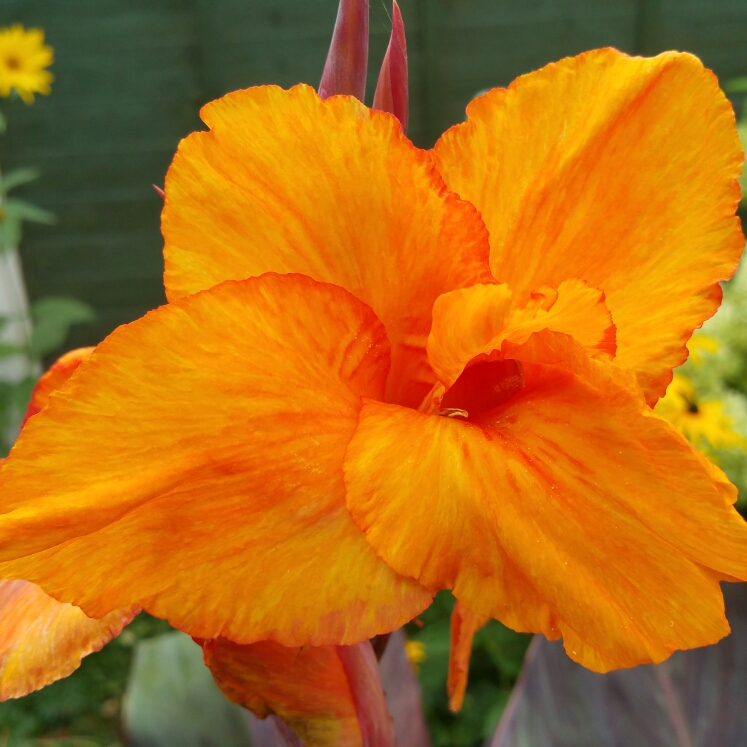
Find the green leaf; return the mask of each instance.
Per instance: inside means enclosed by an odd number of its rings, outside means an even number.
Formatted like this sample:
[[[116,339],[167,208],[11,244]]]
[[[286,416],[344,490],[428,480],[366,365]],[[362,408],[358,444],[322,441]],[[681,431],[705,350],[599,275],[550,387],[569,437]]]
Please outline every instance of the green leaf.
[[[19,198],[6,198],[0,206],[0,251],[5,251],[17,247],[22,237],[22,221],[51,224],[56,221],[54,214]]]
[[[725,92],[730,93],[734,93],[747,92],[747,76],[742,76],[744,77],[733,78],[723,82],[722,87]]]
[[[0,251],[7,251],[15,248],[19,245],[22,235],[22,221],[14,215],[5,214],[0,220]]]
[[[29,376],[12,386],[11,397],[11,404],[16,408],[19,413],[25,413],[32,396],[33,390],[38,380],[35,376]]]
[[[0,359],[23,353],[24,351],[23,347],[18,346],[0,342]]]
[[[0,134],[4,134],[7,130],[7,122],[5,117],[1,110],[0,113]]]
[[[17,198],[7,198],[2,205],[6,219],[9,216],[22,220],[33,222],[49,224],[55,223],[56,219],[53,213],[38,207],[27,201]]]
[[[3,194],[7,194],[10,190],[16,187],[36,180],[40,175],[39,169],[30,167],[28,168],[18,168],[3,174],[0,181],[0,190]]]
[[[96,315],[93,309],[87,304],[72,298],[56,297],[50,297],[39,300],[31,306],[31,313],[34,323],[30,346],[30,355],[35,358],[40,358],[61,346],[67,338],[71,324],[90,323],[96,320]]]

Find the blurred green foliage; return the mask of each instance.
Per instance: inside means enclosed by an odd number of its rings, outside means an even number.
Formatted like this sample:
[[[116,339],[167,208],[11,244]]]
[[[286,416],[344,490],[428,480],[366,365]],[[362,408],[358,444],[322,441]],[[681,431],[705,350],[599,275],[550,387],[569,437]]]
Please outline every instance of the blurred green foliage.
[[[476,633],[470,667],[470,676],[462,710],[458,715],[449,712],[446,686],[450,639],[450,619],[455,600],[449,592],[440,592],[429,609],[419,617],[424,624],[422,629],[411,623],[406,628],[408,639],[420,641],[424,645],[426,658],[419,666],[419,675],[423,693],[423,704],[431,736],[433,747],[477,747],[491,734],[503,711],[520,671],[524,656],[532,635],[516,633],[494,620]]]
[[[60,348],[67,338],[72,324],[89,323],[95,321],[96,315],[92,308],[84,303],[71,298],[57,297],[48,297],[31,304],[30,313],[32,323],[30,335],[23,345],[12,345],[0,342],[0,358],[23,355],[31,362],[31,370],[47,356]],[[6,456],[11,446],[18,425],[25,412],[37,379],[33,374],[15,382],[0,381],[0,457]],[[0,333],[8,320],[0,317]]]

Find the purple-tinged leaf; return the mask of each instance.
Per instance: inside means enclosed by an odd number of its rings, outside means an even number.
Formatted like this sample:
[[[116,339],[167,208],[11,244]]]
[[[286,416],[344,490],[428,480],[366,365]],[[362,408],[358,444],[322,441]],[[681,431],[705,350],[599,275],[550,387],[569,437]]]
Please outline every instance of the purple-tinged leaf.
[[[567,657],[560,642],[550,643],[540,636],[536,637],[527,654],[523,671],[489,747],[581,747],[629,747],[634,744],[649,747],[741,747],[747,743],[747,584],[723,584],[731,635],[713,646],[677,653],[659,666],[648,665],[601,675],[586,670]]]
[[[381,679],[386,696],[386,704],[394,722],[395,744],[399,747],[431,747],[422,707],[422,695],[420,685],[405,651],[405,635],[401,629],[391,634],[385,651],[380,660]]]
[[[367,68],[369,36],[369,0],[340,0],[334,32],[318,91],[322,99],[341,94],[351,95],[364,102]]]
[[[398,3],[394,0],[392,16],[392,32],[390,40],[380,73],[374,97],[373,108],[379,110],[389,112],[398,118],[402,126],[402,132],[407,133],[409,110],[409,94],[407,52],[404,24]]]

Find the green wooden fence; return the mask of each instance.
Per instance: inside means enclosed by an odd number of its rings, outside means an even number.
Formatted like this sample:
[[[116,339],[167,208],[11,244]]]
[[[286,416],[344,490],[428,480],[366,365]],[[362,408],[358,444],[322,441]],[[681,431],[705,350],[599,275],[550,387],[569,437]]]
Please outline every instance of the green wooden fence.
[[[0,26],[14,22],[43,27],[56,52],[54,92],[29,108],[18,102],[0,103],[10,121],[10,131],[0,146],[0,164],[6,168],[30,164],[42,168],[43,177],[22,195],[57,214],[57,226],[28,226],[22,249],[30,295],[72,295],[89,302],[100,314],[97,326],[75,329],[70,345],[95,343],[116,326],[163,302],[159,199],[150,185],[161,183],[179,139],[200,126],[196,111],[202,103],[236,88],[263,83],[318,83],[335,17],[337,0],[0,0]],[[608,44],[629,52],[650,54],[672,48],[696,52],[722,79],[747,74],[747,0],[400,0],[408,31],[411,78],[411,136],[418,145],[429,146],[443,129],[461,119],[466,102],[480,89],[507,84],[514,77],[560,57]],[[381,0],[372,0],[371,94],[389,31],[387,9]]]

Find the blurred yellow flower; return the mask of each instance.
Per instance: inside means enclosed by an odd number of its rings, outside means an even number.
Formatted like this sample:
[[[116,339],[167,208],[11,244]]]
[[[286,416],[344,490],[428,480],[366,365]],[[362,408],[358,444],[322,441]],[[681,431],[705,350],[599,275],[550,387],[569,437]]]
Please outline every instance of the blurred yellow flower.
[[[16,24],[8,28],[0,29],[0,96],[7,97],[15,89],[26,104],[34,103],[34,93],[50,94],[53,75],[45,69],[53,62],[53,48],[44,44],[44,32],[40,29],[25,30],[22,25]]]
[[[422,642],[413,640],[407,640],[405,643],[405,652],[408,658],[417,673],[419,670],[419,664],[423,662],[426,658],[425,646]]]
[[[670,422],[679,430],[699,449],[730,447],[746,447],[747,443],[743,437],[733,429],[731,419],[723,410],[723,404],[717,400],[703,402],[699,400],[695,387],[686,377],[676,373],[664,396],[656,406],[656,412]]]
[[[693,365],[698,366],[704,361],[705,357],[702,353],[714,353],[718,351],[719,347],[719,343],[712,337],[702,334],[694,334],[687,343],[687,347],[689,352],[689,358]]]

